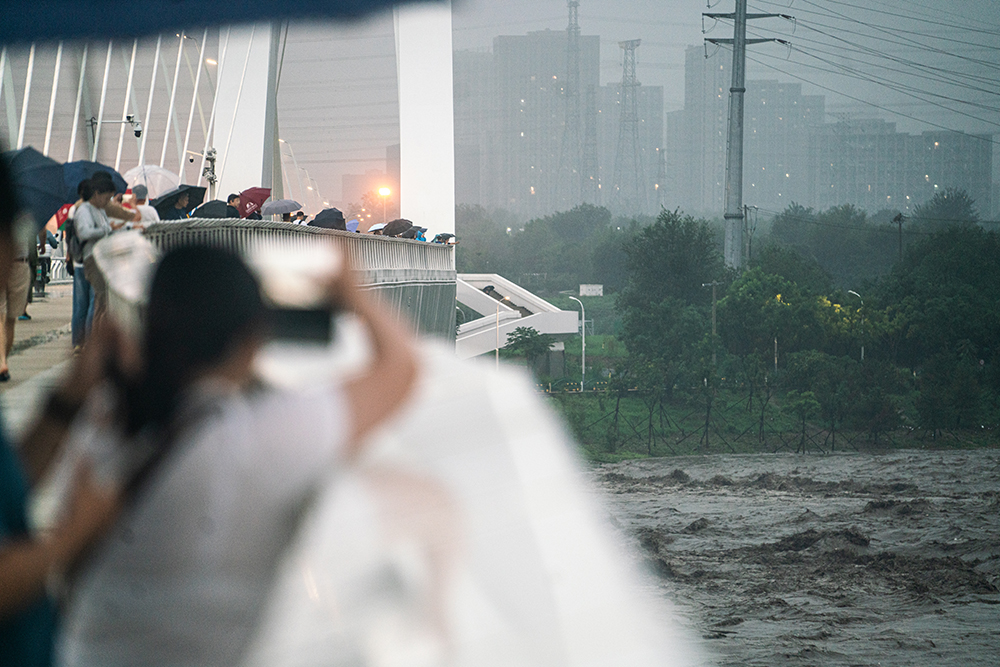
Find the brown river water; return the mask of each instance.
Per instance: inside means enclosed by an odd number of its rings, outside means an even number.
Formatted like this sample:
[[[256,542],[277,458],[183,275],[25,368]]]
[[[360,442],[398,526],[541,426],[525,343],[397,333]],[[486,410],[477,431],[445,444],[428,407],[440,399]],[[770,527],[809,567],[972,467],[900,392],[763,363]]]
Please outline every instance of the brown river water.
[[[848,665],[996,667],[1000,659],[1000,449],[956,451],[897,451],[882,455],[850,453],[823,456],[780,454],[690,456],[640,460],[594,466],[590,474],[605,498],[614,523],[628,536],[637,558],[649,565],[664,596],[673,601],[719,665],[764,666]]]

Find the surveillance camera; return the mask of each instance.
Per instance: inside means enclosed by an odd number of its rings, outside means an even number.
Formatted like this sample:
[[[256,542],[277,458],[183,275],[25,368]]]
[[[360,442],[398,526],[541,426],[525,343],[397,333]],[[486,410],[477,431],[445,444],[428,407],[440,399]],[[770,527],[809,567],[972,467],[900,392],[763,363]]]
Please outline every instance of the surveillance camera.
[[[188,160],[190,161],[188,162],[193,164],[194,162],[195,161],[193,156],[189,156]]]
[[[131,115],[126,115],[126,121],[130,123],[132,123],[133,122],[135,118],[134,115],[129,114]]]
[[[135,137],[140,138],[142,134],[142,127],[141,123],[137,122],[136,122],[133,127]]]

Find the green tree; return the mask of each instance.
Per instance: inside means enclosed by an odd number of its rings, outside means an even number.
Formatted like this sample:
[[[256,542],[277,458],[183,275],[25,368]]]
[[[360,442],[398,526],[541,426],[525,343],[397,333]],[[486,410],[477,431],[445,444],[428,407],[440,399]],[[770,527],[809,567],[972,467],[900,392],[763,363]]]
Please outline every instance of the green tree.
[[[986,231],[977,225],[953,225],[942,231],[925,238],[910,248],[903,261],[878,287],[873,296],[876,311],[885,312],[892,338],[885,336],[875,342],[884,345],[895,345],[899,362],[917,370],[925,360],[942,352],[958,354],[960,341],[967,341],[966,348],[979,350],[979,358],[988,366],[1000,362],[1000,264],[1000,234]]]
[[[819,413],[820,406],[813,392],[792,390],[786,393],[785,402],[785,409],[795,416],[800,423],[800,439],[796,449],[796,453],[806,453],[806,433],[807,421]]]
[[[911,223],[915,229],[923,232],[934,231],[940,231],[955,224],[966,224],[978,222],[979,216],[975,206],[975,202],[964,189],[949,187],[936,193],[931,199],[915,208]]]
[[[767,273],[761,267],[754,267],[744,272],[728,289],[718,305],[718,328],[721,339],[731,353],[740,356],[755,352],[764,356],[773,351],[775,337],[783,354],[809,348],[822,348],[827,334],[824,309],[829,302],[819,297],[804,294],[797,284],[779,276]]]
[[[790,388],[794,391],[811,393],[819,408],[819,414],[827,428],[832,451],[836,449],[836,434],[838,429],[847,420],[858,394],[858,362],[848,357],[831,355],[815,350],[808,350],[789,355],[787,367],[782,379],[783,386]]]
[[[532,327],[517,327],[507,336],[507,340],[502,352],[509,357],[521,357],[525,358],[529,367],[533,368],[538,358],[547,353],[552,343],[552,336],[540,333]]]

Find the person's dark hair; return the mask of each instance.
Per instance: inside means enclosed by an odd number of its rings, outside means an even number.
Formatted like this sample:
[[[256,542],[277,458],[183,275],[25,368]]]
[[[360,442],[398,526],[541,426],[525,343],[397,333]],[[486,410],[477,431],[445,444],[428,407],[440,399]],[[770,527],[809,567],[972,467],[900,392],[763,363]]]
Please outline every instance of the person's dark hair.
[[[231,204],[232,203],[234,199],[238,199],[241,195],[234,193],[228,196],[227,200],[227,204]]]
[[[226,360],[243,342],[265,330],[266,314],[257,281],[240,258],[226,250],[205,246],[184,246],[169,252],[157,267],[150,290],[143,349],[144,369],[136,383],[124,392],[126,434],[133,435],[148,425],[161,432],[170,428],[182,392],[200,373]]]
[[[115,193],[117,189],[111,176],[107,171],[97,171],[87,180],[82,183],[83,191],[80,193],[83,199],[89,201],[94,195],[104,193]]]

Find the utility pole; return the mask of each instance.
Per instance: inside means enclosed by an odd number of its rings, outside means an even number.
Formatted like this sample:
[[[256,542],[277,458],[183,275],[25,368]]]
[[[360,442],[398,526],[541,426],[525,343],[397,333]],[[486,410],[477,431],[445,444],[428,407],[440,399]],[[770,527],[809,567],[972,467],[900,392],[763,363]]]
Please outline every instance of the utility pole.
[[[747,0],[736,0],[735,13],[703,13],[704,17],[730,19],[734,21],[734,39],[705,39],[712,44],[731,44],[733,49],[732,81],[730,91],[724,216],[726,223],[724,254],[726,265],[739,270],[743,265],[743,222],[744,216],[742,196],[743,174],[743,141],[746,45],[781,40],[769,39],[746,39],[746,23],[748,19],[782,17],[777,14],[747,14]]]
[[[581,182],[581,194],[583,203],[600,205],[601,201],[598,174],[597,143],[597,107],[595,86],[591,84],[587,88],[584,112],[584,131]]]
[[[717,327],[716,326],[717,320],[716,316],[717,306],[717,286],[723,284],[717,280],[710,283],[703,283],[702,287],[712,287],[712,347],[713,351],[712,356],[712,362],[714,367],[717,361],[715,348],[716,344]]]
[[[902,229],[902,224],[905,218],[905,216],[901,213],[899,213],[893,218],[892,222],[897,224],[898,228],[898,256],[899,262],[902,262],[903,256]]]
[[[630,216],[644,212],[646,203],[643,168],[640,153],[638,131],[638,91],[640,84],[636,78],[635,51],[642,41],[636,39],[619,42],[619,46],[623,51],[623,76],[620,92],[620,105],[619,134],[616,155],[613,185],[613,202],[618,213]]]

